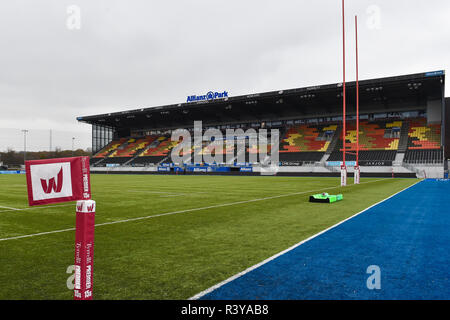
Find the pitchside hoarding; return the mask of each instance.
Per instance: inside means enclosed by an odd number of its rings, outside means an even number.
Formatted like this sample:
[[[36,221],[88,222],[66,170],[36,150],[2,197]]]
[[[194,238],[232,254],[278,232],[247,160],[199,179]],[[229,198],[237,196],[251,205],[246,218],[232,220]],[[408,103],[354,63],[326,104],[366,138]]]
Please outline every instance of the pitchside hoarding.
[[[55,159],[26,161],[26,174],[28,193],[29,206],[81,200],[91,200],[89,157],[73,157],[71,158],[65,158]]]

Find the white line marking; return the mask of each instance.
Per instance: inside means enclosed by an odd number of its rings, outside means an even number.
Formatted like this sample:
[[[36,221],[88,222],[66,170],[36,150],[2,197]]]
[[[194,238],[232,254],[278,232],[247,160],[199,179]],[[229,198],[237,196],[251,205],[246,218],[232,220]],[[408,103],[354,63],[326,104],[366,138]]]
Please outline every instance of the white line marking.
[[[411,186],[407,187],[383,200],[380,201],[374,204],[360,212],[314,235],[302,241],[279,253],[274,255],[263,261],[248,268],[241,272],[236,274],[217,284],[195,295],[187,300],[196,300],[226,284],[250,272],[271,261],[277,258],[307,242],[317,237],[355,217],[376,206],[383,202],[410,188],[423,181],[422,179]]]
[[[0,206],[0,208],[9,209],[8,212],[10,210],[14,210],[12,211],[16,210],[20,210],[22,209],[15,208],[4,206]]]
[[[184,193],[166,192],[148,191],[143,190],[141,191],[134,190],[130,190],[126,192],[137,193],[146,193],[159,195],[161,197],[167,197],[182,196],[189,195],[191,194]]]
[[[140,190],[129,190],[126,192],[137,193],[144,193],[165,194],[177,194],[179,193],[170,192],[156,191]]]
[[[215,205],[204,207],[195,208],[177,211],[159,214],[127,219],[109,222],[97,224],[96,223],[95,227],[114,224],[141,220],[154,218],[163,216],[167,216],[182,213],[197,211],[216,208],[248,203],[262,201],[291,196],[295,195],[299,195],[307,193],[318,192],[325,190],[333,189],[342,188],[341,185],[337,186],[306,191],[274,196],[262,198],[254,199],[222,204]],[[37,236],[49,234],[75,230],[76,229],[70,228],[68,229],[58,230],[26,235],[0,239],[0,241],[4,241]],[[386,180],[387,179],[381,179],[361,183],[360,184],[374,183],[375,182]],[[358,185],[350,185],[345,188],[354,186]]]
[[[0,239],[0,241],[12,240],[17,239],[25,238],[37,236],[51,234],[64,232],[71,231],[75,231],[75,228],[71,228],[67,229],[63,229],[54,231],[44,232],[33,234],[18,236],[7,238]]]
[[[76,204],[72,203],[70,204],[66,204],[47,206],[40,206],[24,208],[10,208],[7,210],[1,210],[0,213],[4,212],[15,211],[21,211],[30,210],[41,209],[59,207],[73,206]]]
[[[160,194],[179,195],[187,195],[187,196],[191,195],[202,194],[200,195],[215,193],[219,193],[222,195],[236,195],[241,194],[237,192],[235,193],[229,193],[223,192],[219,190],[218,191],[206,192],[191,192],[187,193],[167,192],[160,191],[140,190],[129,190],[125,192],[136,193],[148,193],[152,194],[152,193],[156,194]]]

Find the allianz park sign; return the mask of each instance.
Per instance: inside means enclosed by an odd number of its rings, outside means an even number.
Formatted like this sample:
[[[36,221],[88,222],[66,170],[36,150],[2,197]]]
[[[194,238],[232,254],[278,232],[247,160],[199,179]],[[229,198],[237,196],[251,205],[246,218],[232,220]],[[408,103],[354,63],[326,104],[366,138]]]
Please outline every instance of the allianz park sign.
[[[228,91],[218,92],[209,91],[207,94],[198,96],[196,95],[192,95],[187,97],[187,101],[188,103],[190,102],[205,101],[218,99],[223,98],[227,98],[228,96]]]

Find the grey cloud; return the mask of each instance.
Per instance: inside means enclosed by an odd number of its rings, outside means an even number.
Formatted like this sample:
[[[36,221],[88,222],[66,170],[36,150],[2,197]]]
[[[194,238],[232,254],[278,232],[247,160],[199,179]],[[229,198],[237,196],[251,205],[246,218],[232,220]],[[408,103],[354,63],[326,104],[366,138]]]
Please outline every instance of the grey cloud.
[[[84,136],[83,147],[88,147],[90,127],[76,122],[78,116],[182,102],[187,95],[201,93],[207,90],[227,90],[233,95],[337,82],[341,81],[342,65],[340,0],[305,1],[212,0],[164,1],[87,0],[81,1],[19,0],[0,3],[0,58],[0,128],[5,128],[67,131],[67,137],[77,132]],[[360,21],[360,51],[361,75],[363,79],[449,68],[450,4],[447,0],[434,0],[428,1],[346,0],[347,20],[348,80],[354,79],[354,45],[353,16],[358,13]],[[68,5],[77,5],[81,10],[81,29],[72,31],[66,28]],[[381,27],[378,31],[367,28],[367,7],[375,5],[381,9]],[[0,141],[0,151],[7,148],[4,137]],[[13,147],[20,150],[22,146],[19,140]]]

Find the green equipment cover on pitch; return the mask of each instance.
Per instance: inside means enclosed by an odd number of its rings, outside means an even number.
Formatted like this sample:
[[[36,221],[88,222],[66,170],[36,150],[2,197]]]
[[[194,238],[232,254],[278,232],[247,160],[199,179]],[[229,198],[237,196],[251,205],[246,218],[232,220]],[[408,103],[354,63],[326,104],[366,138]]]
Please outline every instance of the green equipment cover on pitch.
[[[343,200],[343,196],[342,194],[334,195],[330,195],[327,193],[323,193],[319,194],[311,195],[309,200],[310,202],[327,203],[332,203],[338,201]]]

